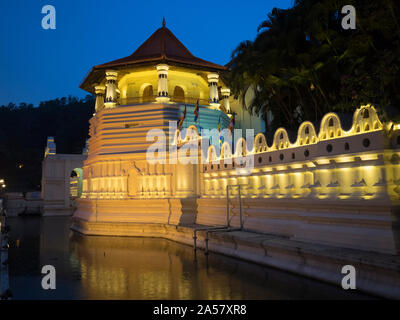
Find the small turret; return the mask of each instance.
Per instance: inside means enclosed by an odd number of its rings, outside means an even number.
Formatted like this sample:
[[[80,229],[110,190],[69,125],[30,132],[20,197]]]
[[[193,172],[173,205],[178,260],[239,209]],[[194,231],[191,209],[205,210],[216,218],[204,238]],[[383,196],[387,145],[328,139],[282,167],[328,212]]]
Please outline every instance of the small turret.
[[[86,139],[85,147],[83,148],[82,153],[84,155],[88,155],[89,147],[88,139]]]
[[[48,137],[47,140],[47,145],[45,151],[45,157],[47,157],[49,155],[55,155],[56,153],[56,145],[54,141],[54,137]]]

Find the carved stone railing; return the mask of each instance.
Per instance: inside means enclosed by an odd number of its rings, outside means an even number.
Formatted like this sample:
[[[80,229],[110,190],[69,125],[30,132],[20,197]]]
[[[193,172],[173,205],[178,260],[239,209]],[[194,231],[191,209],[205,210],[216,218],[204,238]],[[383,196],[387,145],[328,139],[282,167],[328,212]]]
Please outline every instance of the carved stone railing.
[[[261,133],[256,136],[252,148],[248,150],[245,138],[241,138],[236,141],[233,155],[231,146],[228,142],[222,143],[221,150],[211,145],[204,156],[206,162],[201,164],[202,186],[201,197],[224,198],[227,184],[243,184],[247,186],[243,197],[258,198],[305,198],[328,199],[399,199],[400,191],[400,166],[398,162],[400,154],[400,126],[394,124],[382,125],[373,106],[368,105],[355,110],[351,129],[346,131],[341,128],[339,117],[334,113],[328,113],[322,120],[318,135],[312,123],[306,121],[300,125],[296,141],[291,143],[285,128],[280,128],[275,133],[272,145],[267,144],[265,136]],[[203,141],[194,128],[190,135],[182,137],[180,132],[176,132],[175,143],[179,146],[193,140]]]

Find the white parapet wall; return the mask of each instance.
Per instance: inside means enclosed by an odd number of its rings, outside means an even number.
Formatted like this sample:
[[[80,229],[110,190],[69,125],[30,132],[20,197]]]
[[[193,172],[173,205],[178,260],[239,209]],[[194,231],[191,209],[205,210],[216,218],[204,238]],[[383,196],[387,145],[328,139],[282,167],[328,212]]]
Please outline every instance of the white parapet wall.
[[[285,130],[280,128],[275,134],[273,144],[269,147],[263,134],[256,135],[253,150],[241,149],[239,143],[246,144],[245,140],[239,141],[236,147],[237,152],[232,155],[228,144],[224,146],[219,158],[211,151],[207,164],[202,166],[200,178],[202,188],[201,197],[198,201],[197,223],[226,225],[226,212],[227,208],[226,185],[241,185],[241,201],[244,227],[250,230],[286,236],[292,239],[358,249],[369,250],[393,254],[399,253],[398,229],[400,168],[398,161],[400,153],[400,133],[398,125],[391,124],[386,129],[379,120],[373,107],[366,106],[356,110],[352,128],[348,131],[344,131],[336,114],[330,113],[323,118],[318,136],[311,122],[301,124],[296,142],[291,143]],[[239,226],[239,205],[238,188],[232,188],[229,196],[231,226]],[[240,168],[245,166],[246,157],[255,163],[250,174]]]
[[[82,197],[77,202],[75,217],[88,221],[127,222],[179,224],[192,223],[207,225],[226,225],[228,212],[231,226],[238,226],[241,205],[244,228],[248,230],[279,235],[295,240],[391,254],[399,254],[398,226],[400,183],[400,125],[392,123],[381,123],[374,108],[368,105],[356,110],[350,130],[343,130],[338,115],[330,113],[323,117],[318,134],[310,121],[300,125],[296,141],[291,142],[285,129],[281,128],[276,131],[272,144],[268,145],[264,134],[258,134],[250,144],[244,138],[236,141],[234,152],[227,142],[223,143],[220,152],[213,146],[208,147],[206,161],[195,164],[163,163],[150,164],[146,159],[146,152],[150,142],[145,138],[149,129],[158,128],[166,131],[167,120],[172,117],[171,106],[159,104],[152,104],[152,114],[148,113],[150,106],[133,106],[100,111],[91,121],[88,159],[84,162]],[[173,138],[178,154],[190,143],[202,148],[203,138],[197,134],[196,127],[186,131],[186,136],[178,130]],[[241,185],[241,201],[239,197],[237,185]],[[167,152],[169,160],[178,157]],[[227,185],[230,193],[227,201]],[[127,122],[136,124],[128,127]]]

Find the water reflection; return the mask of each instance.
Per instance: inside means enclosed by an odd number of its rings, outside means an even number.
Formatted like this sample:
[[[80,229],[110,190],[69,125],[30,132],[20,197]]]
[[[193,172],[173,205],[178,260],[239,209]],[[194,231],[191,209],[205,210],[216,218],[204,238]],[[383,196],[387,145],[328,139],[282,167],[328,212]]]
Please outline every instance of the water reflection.
[[[10,284],[15,298],[26,299],[209,299],[259,299],[324,298],[359,298],[363,296],[343,291],[339,288],[271,269],[219,255],[211,254],[207,257],[200,251],[195,255],[192,248],[167,240],[146,238],[82,236],[69,230],[70,218],[20,218],[8,219],[12,229],[12,239],[14,244],[19,240],[19,247],[10,248]],[[57,271],[57,289],[53,291],[42,290],[40,285],[41,279],[40,268],[47,263],[55,266]]]

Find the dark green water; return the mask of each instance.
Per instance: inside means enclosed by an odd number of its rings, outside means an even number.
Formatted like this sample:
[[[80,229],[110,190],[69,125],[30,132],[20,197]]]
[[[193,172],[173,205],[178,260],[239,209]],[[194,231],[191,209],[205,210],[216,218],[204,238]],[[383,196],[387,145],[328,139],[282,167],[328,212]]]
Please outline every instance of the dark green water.
[[[161,239],[143,238],[82,236],[69,230],[70,218],[60,217],[38,217],[22,218],[7,218],[11,228],[11,247],[9,252],[10,286],[15,299],[355,299],[367,297],[357,293],[345,291],[338,286],[333,286],[265,267],[216,254],[210,254],[207,259],[200,250],[195,257],[192,247]],[[41,286],[42,275],[41,268],[45,265],[53,265],[56,269],[56,290],[43,290]]]

